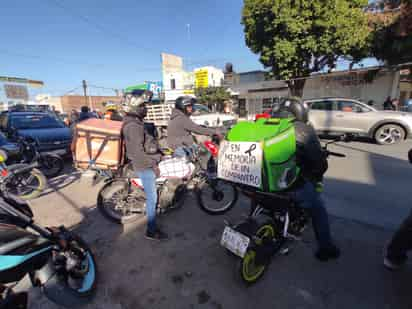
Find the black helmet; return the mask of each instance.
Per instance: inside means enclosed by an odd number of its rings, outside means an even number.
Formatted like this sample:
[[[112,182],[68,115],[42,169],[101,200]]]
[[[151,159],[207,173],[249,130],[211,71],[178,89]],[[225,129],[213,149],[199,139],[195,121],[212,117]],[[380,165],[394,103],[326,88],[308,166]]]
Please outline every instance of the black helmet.
[[[198,101],[194,98],[189,96],[181,96],[177,98],[175,102],[175,108],[185,113],[187,113],[186,109],[188,106],[192,106]]]
[[[306,103],[303,103],[301,99],[293,97],[294,98],[285,98],[274,108],[273,112],[273,116],[281,118],[285,118],[294,117],[298,121],[304,122],[304,123],[308,122],[308,107]]]

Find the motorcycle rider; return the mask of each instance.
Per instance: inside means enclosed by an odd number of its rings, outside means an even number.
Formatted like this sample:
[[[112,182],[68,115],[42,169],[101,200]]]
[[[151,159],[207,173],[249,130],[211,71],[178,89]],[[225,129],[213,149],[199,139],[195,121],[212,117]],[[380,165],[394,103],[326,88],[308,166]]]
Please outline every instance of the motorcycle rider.
[[[296,152],[296,160],[298,165],[301,169],[301,179],[295,186],[290,193],[296,202],[298,206],[309,210],[312,218],[312,223],[318,245],[318,249],[315,254],[316,258],[322,261],[326,261],[330,259],[337,259],[340,255],[340,250],[334,244],[331,237],[328,215],[322,198],[320,192],[320,187],[323,176],[328,168],[328,164],[326,156],[322,148],[318,137],[313,127],[308,124],[308,107],[298,99],[286,99],[277,106],[274,111],[274,116],[288,118],[292,116],[296,119],[294,123],[297,149]]]
[[[152,137],[146,132],[143,119],[146,117],[147,112],[146,103],[150,102],[152,95],[151,91],[141,90],[134,90],[125,94],[125,98],[122,107],[125,114],[122,130],[122,135],[125,142],[126,156],[131,162],[135,173],[142,181],[146,198],[146,209],[148,221],[145,237],[152,240],[165,240],[168,238],[167,234],[160,230],[156,223],[156,212],[157,198],[156,179],[160,173],[157,165],[159,158],[157,154],[157,147],[153,147],[154,143]]]
[[[209,136],[215,135],[219,135],[217,130],[198,125],[189,118],[193,111],[193,105],[197,102],[195,98],[188,96],[181,96],[176,99],[175,103],[175,107],[172,112],[171,117],[168,123],[168,135],[167,140],[168,146],[174,150],[175,156],[183,157],[192,155],[191,154],[194,142],[192,133]]]

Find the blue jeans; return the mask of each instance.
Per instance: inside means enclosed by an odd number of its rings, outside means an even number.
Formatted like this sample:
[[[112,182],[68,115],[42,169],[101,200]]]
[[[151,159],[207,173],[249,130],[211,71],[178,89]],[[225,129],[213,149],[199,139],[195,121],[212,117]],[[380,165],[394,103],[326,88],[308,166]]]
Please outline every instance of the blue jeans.
[[[323,201],[319,192],[317,192],[314,184],[310,182],[306,181],[303,186],[299,187],[298,189],[291,193],[291,195],[294,199],[298,207],[309,209],[312,217],[312,223],[314,231],[318,244],[319,248],[328,248],[333,245],[331,237],[329,221],[327,212]]]
[[[153,232],[157,229],[156,222],[156,213],[157,199],[156,176],[152,169],[145,169],[136,173],[139,178],[141,179],[146,197],[146,211],[148,219],[147,232]]]
[[[185,157],[190,158],[192,156],[193,152],[194,151],[190,148],[192,147],[181,146],[177,148],[176,148],[174,152],[174,156],[177,157]]]

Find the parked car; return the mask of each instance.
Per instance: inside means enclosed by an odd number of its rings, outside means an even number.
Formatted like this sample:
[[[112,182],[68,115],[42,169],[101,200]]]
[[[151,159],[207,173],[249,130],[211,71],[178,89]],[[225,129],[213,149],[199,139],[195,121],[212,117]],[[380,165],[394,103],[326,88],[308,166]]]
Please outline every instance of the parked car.
[[[309,116],[309,120],[318,133],[353,133],[372,138],[379,144],[383,145],[396,144],[411,136],[412,128],[412,114],[407,112],[385,111],[380,111],[357,100],[344,98],[319,98],[315,99],[305,100],[310,109]]]
[[[12,159],[18,156],[19,154],[20,149],[19,145],[8,140],[6,136],[1,132],[0,133],[0,149],[5,151],[7,155],[8,159]]]
[[[15,141],[20,137],[31,137],[39,143],[39,151],[44,152],[54,152],[60,155],[64,155],[69,153],[72,136],[71,131],[62,121],[46,112],[8,112],[0,116],[0,127],[6,134],[10,141]]]
[[[200,104],[194,104],[193,109],[193,113],[190,118],[197,124],[206,126],[211,127],[231,127],[236,123],[237,119],[232,114],[218,113],[214,113],[209,110],[207,106]]]

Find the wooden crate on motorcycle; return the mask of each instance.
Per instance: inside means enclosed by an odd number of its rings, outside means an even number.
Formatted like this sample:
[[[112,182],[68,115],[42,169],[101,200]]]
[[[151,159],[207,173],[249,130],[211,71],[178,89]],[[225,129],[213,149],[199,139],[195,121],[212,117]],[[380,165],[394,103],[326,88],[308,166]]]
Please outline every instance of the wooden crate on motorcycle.
[[[92,118],[78,123],[75,128],[72,146],[73,158],[75,167],[81,169],[87,169],[90,165],[94,165],[99,168],[106,169],[117,170],[123,162],[124,149],[121,137],[122,122],[98,119]]]
[[[297,178],[299,171],[296,165],[296,146],[295,133],[292,119],[261,118],[253,122],[240,122],[230,130],[225,141],[220,145],[218,164],[218,177],[237,183],[254,187],[267,192],[277,192],[285,190],[291,186]]]

